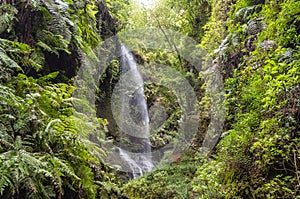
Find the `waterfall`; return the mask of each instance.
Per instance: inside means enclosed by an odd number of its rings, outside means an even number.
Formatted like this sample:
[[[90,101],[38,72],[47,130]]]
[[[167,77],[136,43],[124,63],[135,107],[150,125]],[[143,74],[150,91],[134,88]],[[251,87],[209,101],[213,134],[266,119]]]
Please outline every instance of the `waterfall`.
[[[154,166],[151,159],[151,146],[149,138],[150,131],[149,130],[149,118],[146,100],[144,94],[144,83],[143,78],[137,66],[137,64],[132,53],[121,43],[120,53],[121,51],[121,76],[125,78],[120,80],[120,85],[119,94],[120,98],[119,119],[121,128],[121,140],[127,138],[127,143],[120,143],[120,147],[117,148],[124,168],[132,173],[132,177],[135,178],[143,174],[152,170]]]

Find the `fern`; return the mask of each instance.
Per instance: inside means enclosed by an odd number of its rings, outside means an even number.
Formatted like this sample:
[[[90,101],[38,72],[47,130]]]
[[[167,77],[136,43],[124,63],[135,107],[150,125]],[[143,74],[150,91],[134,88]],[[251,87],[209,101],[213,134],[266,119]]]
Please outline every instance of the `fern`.
[[[31,52],[32,50],[30,46],[26,44],[14,41],[12,41],[5,39],[1,39],[0,37],[0,47],[1,47],[7,51],[7,52],[18,53],[22,53],[27,54]]]
[[[63,160],[60,159],[56,157],[49,156],[45,156],[40,159],[47,163],[47,168],[49,169],[43,169],[38,172],[40,172],[44,174],[47,177],[51,179],[52,183],[59,192],[59,193],[63,194],[63,181],[62,177],[68,177],[68,179],[79,180],[80,180],[74,172],[72,167],[67,163]]]
[[[49,31],[44,30],[40,32],[39,32],[37,36],[38,41],[37,45],[46,51],[59,55],[59,50],[65,51],[65,52],[69,54],[72,53],[68,50],[68,46],[69,42],[62,37],[64,36],[58,35],[57,35]]]
[[[51,14],[52,18],[51,26],[50,27],[52,32],[58,35],[60,35],[68,42],[70,42],[72,37],[72,33],[70,30],[70,28],[72,28],[74,24],[71,20],[71,17],[68,11],[69,7],[69,5],[60,1],[56,1],[58,2],[62,2],[57,4],[49,3],[49,1],[46,1],[45,4],[47,8]]]
[[[41,47],[43,50],[53,53],[57,55],[58,55],[58,51],[54,49],[53,49],[48,45],[45,43],[41,41],[38,41],[37,44],[37,46]]]
[[[7,55],[4,49],[0,47],[0,66],[5,67],[11,69],[15,69],[22,70],[20,66],[13,60]]]
[[[37,30],[37,45],[44,50],[58,55],[58,51],[62,50],[70,54],[69,44],[73,44],[77,49],[75,50],[81,49],[91,57],[95,57],[92,51],[92,49],[100,43],[101,39],[98,33],[97,26],[97,22],[96,15],[98,11],[95,1],[91,1],[87,3],[80,1],[75,2],[71,0],[65,1],[42,1],[31,1],[27,2],[27,6],[30,6],[32,10],[41,12],[43,19],[40,23],[45,28]]]
[[[0,38],[0,68],[1,70],[1,66],[7,68],[8,68],[6,72],[7,73],[11,73],[12,71],[25,72],[22,70],[26,67],[33,68],[36,70],[38,70],[42,68],[40,58],[38,57],[34,57],[35,53],[32,53],[33,49],[28,45],[23,43],[8,40]],[[33,56],[30,56],[31,52]]]
[[[0,6],[0,34],[6,31],[7,33],[11,32],[13,24],[13,20],[17,19],[16,18],[16,14],[18,13],[18,10],[13,6],[9,4],[5,4]]]
[[[55,169],[65,175],[71,177],[76,180],[80,180],[80,179],[74,172],[72,167],[62,160],[61,160],[56,157],[54,157],[51,161]]]
[[[15,28],[15,18],[17,10],[21,11],[19,16],[21,25],[24,21],[23,19],[29,12],[33,20],[40,19],[40,21],[35,21],[25,26],[32,29],[21,36],[28,37],[27,33],[31,34],[33,41],[28,43],[32,46],[16,41],[28,41],[17,37],[21,31],[16,29],[17,34],[10,34],[10,40],[0,38],[0,174],[0,198],[15,197],[21,197],[21,193],[25,193],[24,198],[58,198],[63,195],[66,188],[76,192],[83,189],[83,195],[87,198],[95,198],[98,186],[94,182],[95,177],[92,168],[92,164],[97,164],[97,168],[101,168],[99,161],[96,157],[105,156],[105,152],[99,146],[79,137],[79,133],[88,136],[90,130],[82,128],[80,133],[74,122],[87,123],[81,118],[74,119],[72,104],[73,98],[71,98],[74,88],[66,84],[55,84],[49,83],[57,76],[58,71],[36,79],[25,75],[30,69],[40,70],[45,61],[44,52],[49,52],[60,56],[62,52],[70,53],[75,50],[79,51],[83,50],[90,55],[94,55],[92,49],[99,44],[101,40],[96,27],[96,18],[97,8],[95,0],[89,2],[68,0],[20,0],[12,6],[5,3],[8,1],[0,2],[0,34]],[[5,6],[10,7],[11,11],[3,11]],[[101,172],[97,180],[102,180],[103,176]],[[96,146],[98,150],[93,150]]]
[[[8,134],[8,133],[1,128],[4,128],[0,125],[1,130],[0,131],[0,146],[4,146],[2,147],[5,148],[7,150],[12,149],[13,147],[13,137]]]
[[[13,194],[17,192],[21,189],[26,190],[29,198],[50,198],[50,196],[54,196],[54,192],[52,188],[47,185],[47,178],[56,179],[52,181],[58,184],[62,181],[61,180],[60,175],[54,177],[54,173],[55,169],[49,165],[47,161],[45,162],[43,158],[40,158],[41,154],[37,153],[30,153],[22,148],[27,148],[24,146],[25,142],[18,136],[14,143],[14,149],[8,151],[0,155],[0,160],[1,158],[3,164],[1,165],[0,170],[6,170],[6,175],[1,176],[0,181],[0,190],[2,194],[6,187],[11,187],[12,193]],[[63,166],[60,163],[59,166]]]
[[[0,195],[2,195],[4,191],[7,187],[11,187],[13,188],[14,186],[10,178],[10,170],[8,168],[4,168],[3,169],[2,164],[0,160],[0,174],[1,172],[0,181]]]
[[[32,52],[30,56],[30,60],[32,60],[37,64],[39,68],[42,68],[42,64],[43,65],[45,61],[45,57],[43,53],[41,48],[37,47],[36,48],[33,52]]]
[[[6,86],[0,85],[0,105],[6,105],[17,106],[21,105],[20,102],[21,101],[20,98],[19,98],[14,94],[12,89]]]
[[[28,190],[27,194],[28,198],[33,199],[39,199],[43,198],[47,199],[54,198],[56,194],[55,193],[52,186],[46,185],[41,184],[39,181],[40,179],[31,178],[27,178],[24,182],[25,185],[26,183],[26,187],[22,187],[24,188],[28,188]]]

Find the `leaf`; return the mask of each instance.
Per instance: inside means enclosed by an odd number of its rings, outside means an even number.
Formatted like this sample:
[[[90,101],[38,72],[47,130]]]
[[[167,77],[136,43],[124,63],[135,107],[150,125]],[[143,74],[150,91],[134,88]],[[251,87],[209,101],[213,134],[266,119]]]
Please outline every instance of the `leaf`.
[[[38,40],[37,45],[46,51],[53,53],[57,55],[59,55],[58,51],[55,49],[53,49],[48,45],[41,41],[39,41]]]
[[[0,66],[3,65],[1,66],[13,69],[17,69],[18,71],[22,71],[22,68],[12,59],[7,55],[4,49],[0,47]]]
[[[47,125],[45,129],[45,132],[49,133],[50,131],[51,126],[55,123],[57,122],[61,122],[61,120],[59,119],[53,119],[55,120],[51,120]]]
[[[18,13],[18,10],[13,6],[9,4],[5,4],[0,6],[0,34],[6,31],[7,32],[9,33],[12,29],[13,25],[13,20],[17,19],[16,18],[16,14]]]
[[[49,74],[42,77],[41,77],[37,80],[39,84],[45,84],[51,80],[55,79],[59,74],[61,72],[57,71],[55,72],[49,73]]]

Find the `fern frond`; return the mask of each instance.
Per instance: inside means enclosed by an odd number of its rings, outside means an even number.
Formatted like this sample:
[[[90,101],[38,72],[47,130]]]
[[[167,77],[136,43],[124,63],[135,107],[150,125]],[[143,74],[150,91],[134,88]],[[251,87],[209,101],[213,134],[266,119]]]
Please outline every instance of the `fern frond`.
[[[63,174],[70,177],[74,178],[76,180],[80,180],[80,179],[74,172],[72,167],[62,160],[56,157],[53,157],[52,162],[52,163],[56,169],[62,173]]]
[[[37,194],[38,190],[37,185],[32,178],[29,177],[25,179],[22,184],[23,186],[21,187],[25,189],[26,191],[27,189],[27,195],[29,195],[31,199],[32,198],[39,198],[35,196],[37,196]]]
[[[50,132],[50,129],[53,124],[53,123],[60,122],[62,121],[59,119],[53,119],[55,120],[51,120],[47,125],[45,129],[45,132],[48,133]]]
[[[63,192],[63,183],[62,178],[63,176],[68,177],[71,179],[78,180],[80,180],[79,179],[74,172],[72,167],[65,162],[65,161],[53,156],[46,155],[46,156],[41,157],[40,160],[46,163],[47,166],[45,168],[47,169],[40,169],[39,172],[43,174],[44,174],[44,176],[51,179],[51,184],[53,184],[58,191],[62,194]]]
[[[32,50],[30,46],[24,43],[22,43],[5,39],[1,39],[0,37],[0,47],[4,49],[5,49],[6,52],[16,53],[25,54],[29,54]]]
[[[6,151],[7,150],[14,148],[13,147],[13,137],[6,132],[1,130],[0,128],[0,145],[4,146]]]
[[[40,85],[47,84],[52,80],[56,78],[59,74],[59,71],[54,72],[50,73],[49,74],[42,77],[41,77],[37,80]]]
[[[1,162],[0,163],[0,174],[1,172],[0,179],[0,194],[1,196],[6,188],[11,189],[13,189],[14,186],[11,180],[11,173],[9,168],[3,168]]]
[[[1,66],[11,69],[11,71],[15,70],[24,72],[21,67],[22,66],[28,67],[32,67],[38,70],[42,68],[41,64],[43,64],[43,59],[41,60],[40,57],[44,57],[40,54],[42,53],[37,53],[40,51],[35,51],[32,53],[33,49],[28,45],[23,43],[8,40],[0,38],[0,68]],[[41,56],[37,58],[37,55]]]
[[[5,175],[0,176],[0,196],[3,192],[8,186],[13,193],[17,192],[21,189],[26,191],[28,198],[49,198],[54,195],[53,189],[48,185],[47,179],[53,178],[52,169],[46,162],[44,162],[39,153],[30,153],[22,149],[18,150],[17,148],[22,148],[17,146],[13,151],[10,151],[0,154],[0,160],[4,161],[0,165],[0,172]],[[17,136],[16,142],[21,145],[22,141]]]
[[[40,181],[44,180],[40,178],[40,177],[32,176],[34,177],[29,177],[24,180],[22,184],[23,185],[22,188],[26,190],[27,194],[26,194],[28,198],[33,199],[49,199],[55,197],[55,194],[52,186],[46,185]]]
[[[68,4],[64,3],[58,4],[54,4],[49,2],[45,2],[45,4],[51,15],[52,19],[51,23],[50,24],[50,28],[51,32],[56,33],[54,34],[62,35],[65,40],[69,42],[70,42],[72,37],[72,33],[70,30],[70,29],[74,24],[70,19],[72,18],[71,17],[68,11]]]
[[[11,88],[1,85],[0,86],[0,104],[3,105],[8,105],[18,107],[21,105],[21,99],[18,99],[20,98],[16,96],[13,92],[14,92]]]
[[[81,140],[83,143],[89,150],[94,156],[98,158],[102,161],[105,159],[103,158],[107,158],[107,154],[106,151],[95,143],[92,142],[92,141],[85,139],[81,139]]]
[[[9,33],[12,29],[13,24],[13,20],[17,19],[16,18],[16,14],[18,13],[18,10],[13,6],[9,4],[5,4],[0,6],[0,34],[6,31],[7,32]]]
[[[37,34],[38,43],[36,44],[45,50],[49,52],[54,53],[59,56],[59,52],[57,51],[61,50],[64,51],[69,54],[71,53],[68,49],[69,42],[63,38],[63,36],[55,34],[49,31],[43,30]]]
[[[45,58],[44,53],[43,53],[41,48],[37,47],[33,52],[32,54],[31,52],[30,59],[33,60],[37,65],[42,66],[44,64],[45,60]]]
[[[42,48],[42,49],[51,53],[53,53],[57,55],[59,55],[58,51],[56,49],[52,49],[50,46],[45,43],[41,41],[38,41],[36,45]]]
[[[21,67],[13,60],[7,55],[4,49],[0,47],[0,67],[5,67],[11,69],[16,69],[20,71],[22,71]]]

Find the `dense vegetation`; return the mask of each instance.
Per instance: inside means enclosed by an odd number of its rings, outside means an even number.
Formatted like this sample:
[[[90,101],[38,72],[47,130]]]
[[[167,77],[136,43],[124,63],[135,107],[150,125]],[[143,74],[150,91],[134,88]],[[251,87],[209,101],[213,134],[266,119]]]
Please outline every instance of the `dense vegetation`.
[[[163,0],[157,1],[158,5],[147,9],[143,8],[136,2],[115,0],[56,0],[5,0],[0,2],[0,178],[0,198],[244,198],[300,198],[300,35],[300,2],[296,0]],[[149,27],[179,31],[192,38],[198,43],[198,47],[207,50],[207,58],[213,58],[213,65],[220,70],[224,82],[226,115],[222,133],[217,144],[210,153],[203,155],[199,151],[210,122],[212,101],[205,75],[194,68],[191,63],[176,54],[176,45],[173,53],[140,47],[135,53],[137,62],[144,65],[161,64],[177,70],[187,79],[195,91],[200,107],[200,128],[185,153],[174,159],[174,163],[155,170],[136,179],[129,180],[124,174],[104,163],[103,159],[107,153],[102,146],[109,141],[101,139],[103,135],[115,140],[119,133],[112,117],[109,103],[112,91],[119,77],[120,66],[118,59],[113,60],[101,78],[97,91],[97,117],[91,117],[78,112],[73,105],[78,100],[71,95],[78,89],[74,83],[78,70],[84,63],[83,56],[93,60],[97,59],[93,49],[110,37],[121,31]],[[180,107],[174,94],[165,87],[145,82],[145,91],[149,107],[157,103],[166,108],[167,119],[161,128],[151,135],[152,149],[159,149],[175,140],[180,126]]]
[[[152,12],[163,12],[160,24],[156,23],[156,25],[178,29],[175,24],[182,20],[179,30],[184,32],[198,40],[201,46],[209,51],[211,56],[215,58],[214,62],[220,66],[224,78],[225,90],[226,120],[221,138],[213,153],[206,158],[200,157],[197,151],[192,148],[179,163],[155,171],[129,183],[123,188],[126,193],[133,198],[298,198],[300,194],[299,173],[299,88],[299,30],[299,19],[300,15],[299,2],[293,1],[219,1],[194,1],[188,3],[184,1],[164,1],[165,7],[161,6]],[[202,18],[200,27],[190,25],[196,23],[197,15]],[[200,104],[206,104],[207,97],[203,97]],[[207,117],[204,109],[200,114]],[[208,9],[201,12],[199,7]],[[205,130],[205,122],[200,126]],[[178,8],[184,10],[185,12],[178,12]],[[201,119],[206,122],[210,117]],[[155,24],[155,19],[149,19]]]
[[[92,48],[101,42],[101,35],[97,24],[101,25],[97,18],[98,7],[95,1],[86,2],[82,1],[71,1],[56,3],[52,1],[2,1],[0,5],[1,21],[0,63],[1,72],[0,79],[1,83],[0,100],[1,121],[0,126],[0,168],[1,172],[0,183],[0,192],[1,198],[92,198],[118,195],[118,181],[107,166],[103,165],[96,156],[101,150],[94,150],[95,145],[83,136],[89,132],[88,128],[81,132],[76,128],[76,124],[84,122],[84,118],[77,116],[75,111],[72,107],[72,93],[74,89],[71,77],[75,75],[76,68],[80,66],[79,53],[84,52],[92,56]]]

